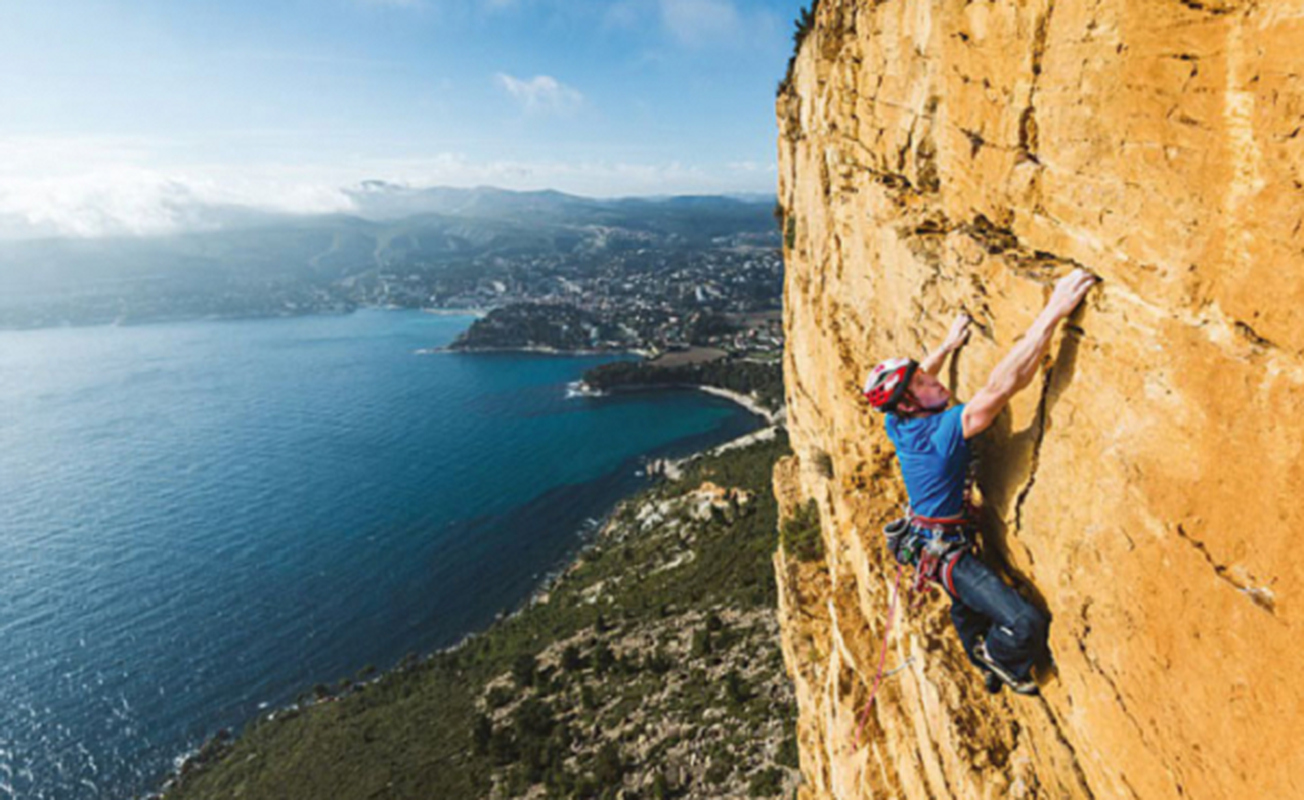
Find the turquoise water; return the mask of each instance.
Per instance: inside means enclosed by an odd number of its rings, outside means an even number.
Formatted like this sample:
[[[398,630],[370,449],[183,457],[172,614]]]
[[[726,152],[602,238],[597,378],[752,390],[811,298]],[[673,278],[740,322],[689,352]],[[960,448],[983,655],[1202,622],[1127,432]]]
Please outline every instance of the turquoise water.
[[[309,687],[451,643],[520,603],[544,575],[579,546],[582,534],[622,496],[644,485],[639,462],[649,455],[684,453],[755,429],[756,418],[702,392],[675,392],[602,398],[567,397],[566,384],[609,357],[417,354],[450,341],[470,320],[404,312],[366,311],[345,316],[0,333],[0,797],[123,797],[151,790],[176,757],[222,727],[238,726],[266,707],[287,703]]]

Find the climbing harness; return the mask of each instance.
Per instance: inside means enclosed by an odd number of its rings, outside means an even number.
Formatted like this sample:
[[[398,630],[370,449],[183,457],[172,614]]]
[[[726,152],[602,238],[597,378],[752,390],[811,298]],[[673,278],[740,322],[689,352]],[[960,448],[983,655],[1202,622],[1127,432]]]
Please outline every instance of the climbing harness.
[[[957,597],[952,576],[956,562],[973,547],[972,524],[966,517],[939,519],[911,515],[906,518],[906,540],[899,551],[898,560],[904,555],[915,568],[915,576],[910,590],[918,596],[910,608],[915,608],[921,604],[931,584],[938,584],[952,598]]]
[[[912,609],[920,605],[931,584],[938,584],[952,598],[957,597],[952,575],[955,565],[962,556],[974,548],[978,514],[972,499],[972,491],[976,477],[976,459],[971,459],[968,466],[963,496],[962,512],[956,516],[936,518],[915,514],[907,504],[904,517],[888,524],[884,530],[889,549],[900,565],[915,566],[915,577],[910,589],[918,596],[911,605]]]

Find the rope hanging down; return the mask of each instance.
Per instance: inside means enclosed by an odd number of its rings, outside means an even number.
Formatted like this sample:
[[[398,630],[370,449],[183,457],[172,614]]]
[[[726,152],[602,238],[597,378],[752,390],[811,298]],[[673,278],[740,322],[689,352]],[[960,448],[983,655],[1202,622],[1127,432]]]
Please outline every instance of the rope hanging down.
[[[855,747],[859,747],[861,733],[878,690],[882,681],[889,636],[899,593],[902,572],[902,568],[898,564],[896,572],[896,577],[888,613],[876,676],[869,698],[860,715],[859,722],[855,734]]]

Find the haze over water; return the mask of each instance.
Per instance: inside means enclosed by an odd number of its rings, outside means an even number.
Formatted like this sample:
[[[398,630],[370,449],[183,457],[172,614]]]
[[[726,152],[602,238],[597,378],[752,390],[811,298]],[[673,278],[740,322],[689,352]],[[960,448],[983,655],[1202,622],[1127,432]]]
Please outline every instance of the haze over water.
[[[388,668],[405,654],[448,645],[515,605],[580,542],[579,531],[646,480],[637,474],[643,455],[688,452],[751,430],[757,420],[728,403],[694,391],[592,399],[566,397],[566,384],[605,358],[414,353],[449,342],[469,321],[410,312],[368,311],[337,317],[0,332],[0,797],[123,797],[153,789],[173,758],[222,727],[238,726],[263,708],[287,703],[317,682],[332,683],[370,664]]]

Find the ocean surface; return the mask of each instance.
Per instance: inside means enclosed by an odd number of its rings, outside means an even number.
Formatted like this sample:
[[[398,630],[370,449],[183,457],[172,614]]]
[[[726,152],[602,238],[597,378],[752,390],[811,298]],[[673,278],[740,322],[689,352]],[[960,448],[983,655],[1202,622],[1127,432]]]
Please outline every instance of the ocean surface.
[[[221,728],[240,726],[264,709],[289,703],[311,687],[450,644],[519,605],[548,573],[570,556],[619,498],[647,484],[639,469],[645,457],[684,454],[753,430],[760,421],[726,401],[694,391],[587,398],[568,395],[567,384],[607,357],[417,353],[447,343],[471,320],[411,312],[364,311],[342,316],[0,332],[0,798],[121,798],[150,792],[178,757]]]

